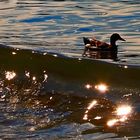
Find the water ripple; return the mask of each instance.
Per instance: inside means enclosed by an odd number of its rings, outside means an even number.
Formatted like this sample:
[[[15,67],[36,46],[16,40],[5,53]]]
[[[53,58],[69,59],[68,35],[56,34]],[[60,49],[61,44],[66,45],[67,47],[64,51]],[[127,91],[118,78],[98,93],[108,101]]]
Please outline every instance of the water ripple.
[[[55,0],[51,1],[41,0],[0,0],[0,36],[1,44],[9,45],[15,48],[27,49],[20,53],[21,50],[11,49],[13,52],[7,51],[8,55],[6,55],[6,51],[1,50],[0,85],[0,138],[5,139],[77,139],[108,139],[113,140],[139,139],[139,121],[140,106],[139,74],[139,69],[129,68],[128,64],[140,66],[140,14],[139,10],[140,4],[139,0],[117,0],[83,1]],[[117,31],[122,37],[126,39],[125,43],[118,42],[118,62],[112,62],[112,60],[103,60],[112,63],[119,63],[119,65],[108,64],[97,61],[83,60],[81,56],[84,50],[83,37],[93,37],[109,42],[110,35]],[[133,114],[127,121],[125,117],[118,121],[118,117],[115,116],[114,111],[118,104],[124,103],[132,106]],[[107,127],[106,122],[115,117],[119,124],[111,128]],[[97,81],[103,82],[105,78],[112,85],[107,85],[107,91],[102,84],[98,85]],[[72,57],[76,57],[76,59],[61,59],[65,56],[59,57],[62,54]],[[98,104],[94,107],[95,99]],[[48,51],[52,55],[46,55]],[[32,50],[31,53],[28,49]]]
[[[39,44],[40,49],[44,48],[46,50],[52,50],[52,51],[60,49],[59,53],[68,53],[75,49],[75,54],[80,55],[82,48],[83,50],[82,36],[95,36],[101,40],[108,41],[110,36],[113,32],[117,32],[121,34],[126,38],[127,42],[119,46],[119,52],[123,50],[125,51],[124,53],[138,52],[139,48],[136,52],[134,46],[139,46],[139,23],[139,2],[124,1],[114,2],[116,1],[111,1],[111,4],[108,4],[110,1],[105,2],[101,1],[87,2],[69,1],[32,1],[22,1],[16,0],[7,2],[7,6],[2,0],[0,9],[7,8],[9,9],[2,10],[1,14],[2,20],[0,28],[1,32],[1,42],[9,45],[14,46],[15,39],[17,43],[22,45],[16,47],[27,48],[27,46],[31,49],[37,48],[33,45],[31,46],[30,44]],[[43,43],[44,39],[50,44],[59,44],[56,48],[47,46]],[[127,63],[132,63],[137,64],[139,60],[131,61],[132,58],[127,58]],[[125,46],[130,50],[126,52]],[[67,48],[67,50],[63,50],[63,48]]]

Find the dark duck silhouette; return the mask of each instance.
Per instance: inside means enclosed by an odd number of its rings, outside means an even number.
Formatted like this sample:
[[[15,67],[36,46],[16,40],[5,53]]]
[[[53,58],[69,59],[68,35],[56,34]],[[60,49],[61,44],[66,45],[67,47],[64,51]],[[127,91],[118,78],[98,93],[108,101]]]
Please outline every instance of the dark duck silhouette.
[[[95,51],[100,52],[98,51],[103,52],[101,51],[106,52],[117,52],[117,48],[116,41],[121,40],[121,41],[125,41],[126,40],[122,38],[118,33],[115,33],[111,35],[110,40],[110,44],[108,44],[108,43],[97,40],[94,38],[89,38],[83,37],[83,42],[84,40],[85,47],[84,51],[83,56],[86,56],[86,52],[90,52],[88,53]]]

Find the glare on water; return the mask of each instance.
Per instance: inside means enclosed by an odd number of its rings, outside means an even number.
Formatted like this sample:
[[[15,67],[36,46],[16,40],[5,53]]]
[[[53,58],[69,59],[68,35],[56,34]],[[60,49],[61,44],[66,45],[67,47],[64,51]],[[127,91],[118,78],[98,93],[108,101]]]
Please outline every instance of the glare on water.
[[[125,72],[123,76],[129,72],[130,64],[136,66],[140,66],[140,30],[139,26],[140,22],[140,16],[139,12],[140,2],[130,0],[124,1],[120,0],[114,1],[109,0],[105,1],[101,0],[89,1],[67,1],[58,1],[54,0],[50,1],[40,0],[0,0],[0,44],[8,45],[17,48],[6,55],[1,50],[0,61],[0,139],[83,139],[87,140],[92,139],[128,139],[139,139],[140,132],[139,125],[139,89],[128,89],[123,85],[124,88],[119,88],[124,81],[118,71],[114,71],[114,65],[108,70],[103,66],[99,68],[97,64],[102,64],[101,59],[92,64],[90,60],[85,61],[82,55],[84,48],[83,37],[95,37],[98,39],[109,43],[110,35],[115,32],[119,33],[126,41],[124,42],[117,42],[118,47],[117,58],[116,62],[106,59],[102,60],[111,63],[120,64],[121,71]],[[34,56],[37,50],[43,54],[43,58],[37,66],[33,67],[31,66],[36,63],[29,54],[30,66],[27,66],[28,62],[23,63],[18,61],[20,49],[31,49]],[[63,54],[66,56],[74,57],[73,63],[81,65],[83,61],[88,63],[84,63],[80,68],[75,65],[68,70],[71,74],[75,73],[70,69],[77,70],[75,74],[77,77],[65,76],[65,73],[68,68],[63,65],[63,61],[59,61],[59,54]],[[46,63],[45,58],[48,58],[49,53],[53,53],[53,57],[49,60],[57,60],[49,63],[51,67],[45,65],[46,69],[42,69],[42,62]],[[117,84],[118,87],[112,87],[110,81],[113,79],[117,80],[122,79]],[[89,73],[85,73],[81,77],[77,78],[83,67]],[[132,75],[127,76],[129,80],[135,76],[137,76],[134,70]],[[130,102],[136,106],[136,113]],[[101,74],[108,71],[109,75],[103,75]],[[67,66],[72,65],[66,59]],[[113,71],[117,77],[112,77]],[[92,65],[93,71],[88,68]],[[55,67],[56,61],[60,63]],[[26,53],[20,58],[26,57]],[[15,61],[19,64],[13,65]],[[91,73],[91,78],[87,78]],[[126,104],[126,99],[130,104]],[[120,100],[122,104],[117,104]],[[96,74],[95,72],[100,73],[101,75]],[[136,81],[140,82],[137,77]],[[39,68],[43,71],[38,71]],[[36,60],[40,59],[38,56]],[[138,116],[136,119],[134,115]]]

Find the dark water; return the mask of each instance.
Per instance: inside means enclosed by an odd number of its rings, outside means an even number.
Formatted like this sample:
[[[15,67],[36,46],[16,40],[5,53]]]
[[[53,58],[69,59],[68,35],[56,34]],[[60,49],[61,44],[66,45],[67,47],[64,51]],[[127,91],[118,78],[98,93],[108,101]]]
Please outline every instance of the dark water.
[[[12,46],[13,48],[0,45],[0,136],[1,139],[44,139],[53,140],[57,139],[80,140],[127,140],[129,139],[140,140],[140,80],[139,76],[140,72],[140,48],[139,35],[140,27],[140,1],[134,1],[97,1],[56,1],[34,0],[28,1],[22,0],[8,0],[6,1],[0,1],[0,36],[1,44]],[[110,59],[105,59],[99,60],[82,58],[83,48],[82,36],[97,36],[98,39],[108,41],[110,36],[113,32],[117,32],[126,39],[126,42],[118,42],[117,63]]]

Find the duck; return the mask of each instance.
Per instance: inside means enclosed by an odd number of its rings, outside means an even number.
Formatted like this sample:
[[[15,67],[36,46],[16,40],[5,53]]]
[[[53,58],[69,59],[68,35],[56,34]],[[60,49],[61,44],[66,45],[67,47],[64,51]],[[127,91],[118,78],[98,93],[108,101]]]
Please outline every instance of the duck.
[[[110,44],[109,44],[105,42],[100,41],[95,38],[91,38],[83,37],[83,41],[85,45],[85,49],[83,55],[85,55],[87,51],[117,51],[117,47],[116,43],[118,40],[125,41],[127,41],[121,37],[118,33],[113,33],[110,38]]]

